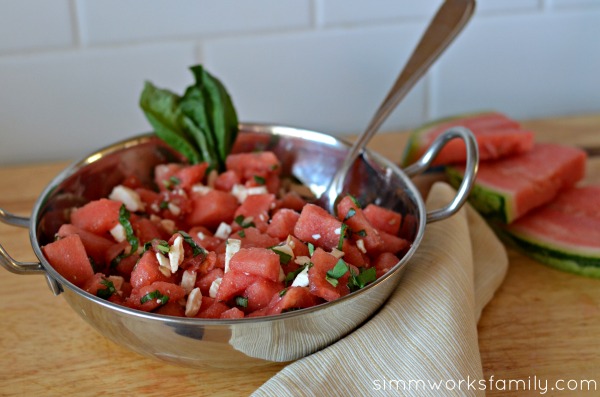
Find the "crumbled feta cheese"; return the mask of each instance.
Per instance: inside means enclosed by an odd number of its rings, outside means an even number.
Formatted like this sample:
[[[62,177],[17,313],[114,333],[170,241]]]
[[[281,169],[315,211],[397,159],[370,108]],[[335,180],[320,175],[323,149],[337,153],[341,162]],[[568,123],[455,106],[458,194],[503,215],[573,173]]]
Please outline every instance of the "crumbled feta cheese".
[[[340,235],[341,233],[341,226],[340,228],[336,228],[334,231],[334,232],[336,235]]]
[[[226,223],[222,222],[221,222],[216,231],[214,235],[214,236],[224,240],[228,238],[232,231],[232,229],[230,225]]]
[[[217,294],[218,291],[222,281],[222,278],[218,277],[220,278],[217,278],[212,282],[210,287],[209,290],[209,296],[212,298],[216,298]]]
[[[312,237],[313,239],[318,240],[322,237],[321,236],[320,234],[313,234]]]
[[[197,237],[201,240],[204,240],[206,237],[204,233],[200,231],[197,233]]]
[[[280,270],[278,280],[279,282],[283,282],[285,280],[286,276],[284,271],[282,267],[280,267]]]
[[[185,317],[194,317],[198,313],[202,303],[202,295],[200,289],[196,287],[189,294],[186,302],[185,313]]]
[[[170,262],[165,256],[158,252],[156,252],[155,255],[157,260],[159,264],[159,269],[163,275],[167,276],[167,277],[171,275],[171,269]]]
[[[272,250],[280,252],[289,255],[293,260],[295,257],[292,247],[288,243],[285,244],[272,247]]]
[[[160,208],[158,204],[156,203],[152,203],[150,207],[152,211],[156,212],[160,212]]]
[[[265,186],[260,186],[252,187],[248,188],[243,185],[239,184],[235,184],[232,189],[231,192],[238,200],[239,203],[243,203],[248,195],[265,194],[269,192]]]
[[[286,241],[286,244],[292,248],[293,249],[294,249],[296,244],[291,235],[289,235]]]
[[[204,195],[213,190],[214,190],[212,187],[204,185],[199,183],[192,186],[191,191],[200,195]]]
[[[178,216],[181,214],[181,210],[180,207],[173,203],[168,203],[167,207],[168,207],[169,210],[173,215]]]
[[[170,269],[173,274],[178,271],[179,266],[183,261],[184,257],[183,238],[180,234],[175,239],[169,250],[168,256],[169,258]]]
[[[359,239],[356,241],[356,245],[359,250],[363,253],[367,253],[367,252],[366,248],[364,244],[364,240],[363,239]]]
[[[224,271],[225,273],[229,271],[229,264],[232,256],[240,250],[241,246],[241,240],[235,239],[228,239],[226,245],[225,258]]]
[[[196,282],[197,274],[195,271],[187,270],[185,270],[182,275],[182,279],[180,284],[187,294],[189,294],[194,288]]]
[[[111,230],[110,228],[110,233],[117,242],[122,242],[126,240],[126,232],[123,226],[120,223],[115,225]]]
[[[311,260],[310,257],[306,256],[299,256],[293,261],[297,264],[301,266],[305,265],[310,263]]]
[[[343,257],[345,253],[343,251],[339,250],[338,249],[334,247],[331,251],[331,255],[332,255],[338,259],[342,258]]]
[[[138,193],[132,189],[121,185],[116,185],[113,189],[109,196],[109,199],[117,201],[122,202],[129,211],[134,212],[143,210],[145,206],[140,197]]]
[[[303,270],[298,273],[291,285],[291,287],[305,287],[309,285],[309,280],[308,276],[309,266],[305,266]]]

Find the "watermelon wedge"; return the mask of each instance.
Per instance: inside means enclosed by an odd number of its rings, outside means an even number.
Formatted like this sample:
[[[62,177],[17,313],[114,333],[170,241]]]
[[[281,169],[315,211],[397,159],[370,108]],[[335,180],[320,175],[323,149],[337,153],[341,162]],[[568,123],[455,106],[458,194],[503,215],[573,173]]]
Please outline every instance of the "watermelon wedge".
[[[527,153],[495,161],[482,162],[479,167],[477,178],[469,197],[471,204],[486,218],[495,220],[508,224],[519,218],[531,210],[550,202],[561,190],[574,186],[585,174],[586,154],[583,150],[565,145],[540,143],[535,145],[533,149]],[[457,188],[463,178],[464,166],[446,166],[446,170],[450,183]]]
[[[499,234],[527,255],[541,262],[562,270],[590,277],[600,278],[600,186],[585,186],[572,188],[560,193],[553,202],[534,211],[509,225],[498,228]]]
[[[481,161],[492,160],[527,152],[534,146],[534,136],[533,132],[522,129],[519,123],[498,112],[481,112],[479,113],[465,114],[437,120],[420,127],[411,134],[403,156],[402,166],[410,165],[422,156],[426,150],[441,133],[452,127],[459,126],[465,127],[472,131],[478,144]],[[436,165],[462,163],[466,162],[466,149],[463,140],[454,140],[449,142],[438,155],[432,164]]]

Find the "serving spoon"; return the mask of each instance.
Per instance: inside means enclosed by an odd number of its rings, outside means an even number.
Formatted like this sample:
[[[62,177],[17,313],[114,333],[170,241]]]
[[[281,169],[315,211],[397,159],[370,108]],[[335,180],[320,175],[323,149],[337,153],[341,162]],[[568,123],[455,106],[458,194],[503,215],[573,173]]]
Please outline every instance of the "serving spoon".
[[[341,166],[334,175],[327,188],[318,199],[318,204],[334,214],[336,202],[343,190],[345,180],[352,166],[367,144],[394,109],[426,72],[434,62],[462,30],[469,20],[475,10],[475,0],[445,0],[438,10],[398,78],[377,110],[367,127],[354,143]],[[434,156],[430,156],[428,163],[432,161]]]

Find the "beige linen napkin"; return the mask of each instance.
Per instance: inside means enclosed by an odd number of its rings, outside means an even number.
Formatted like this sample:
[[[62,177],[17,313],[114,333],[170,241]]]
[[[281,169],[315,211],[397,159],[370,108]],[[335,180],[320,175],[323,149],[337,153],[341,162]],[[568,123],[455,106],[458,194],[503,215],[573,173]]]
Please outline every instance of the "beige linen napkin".
[[[477,323],[482,310],[503,280],[508,264],[506,251],[486,224],[473,209],[466,206],[455,215],[445,220],[427,225],[421,246],[410,261],[403,277],[391,297],[371,319],[352,333],[329,347],[290,364],[260,387],[252,396],[331,396],[408,395],[413,396],[484,395],[485,391],[478,389],[478,381],[483,378],[477,335]],[[432,187],[427,200],[428,209],[439,209],[453,198],[456,192],[445,183],[439,182]]]

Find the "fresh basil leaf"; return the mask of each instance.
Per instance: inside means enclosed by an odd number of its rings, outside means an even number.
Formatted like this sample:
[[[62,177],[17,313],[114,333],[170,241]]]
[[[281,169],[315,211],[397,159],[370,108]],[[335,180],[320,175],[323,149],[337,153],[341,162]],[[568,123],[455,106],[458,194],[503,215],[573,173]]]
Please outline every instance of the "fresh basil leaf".
[[[256,175],[254,175],[253,178],[257,184],[261,185],[265,185],[266,181],[267,180],[263,177]]]
[[[107,299],[111,297],[115,292],[116,294],[116,289],[113,284],[111,280],[104,279],[99,282],[107,288],[98,289],[96,293],[97,296],[103,299]]]
[[[132,248],[127,256],[130,256],[138,252],[137,251],[139,246],[139,240],[135,235],[130,220],[130,213],[127,209],[124,204],[122,204],[119,211],[119,223],[124,227],[126,234],[126,238]]]
[[[353,291],[363,288],[370,283],[376,280],[376,268],[372,267],[368,269],[361,269],[358,275],[351,271],[351,275],[348,282],[348,286],[352,292]]]
[[[146,82],[140,98],[139,104],[157,136],[183,155],[192,163],[199,163],[201,160],[198,151],[193,145],[189,135],[186,131],[180,106],[180,97],[173,93],[167,90],[155,87],[152,83]]]
[[[154,300],[158,300],[159,302],[158,303],[162,305],[166,304],[169,300],[169,296],[165,295],[162,295],[159,290],[155,290],[155,291],[150,292],[145,295],[140,299],[140,303],[143,304],[149,301]]]
[[[206,255],[206,251],[194,241],[192,237],[187,233],[181,230],[177,232],[183,237],[185,242],[190,245],[193,251],[193,257],[195,257],[199,255]]]
[[[248,298],[240,296],[237,296],[235,299],[236,305],[242,307],[246,308],[248,305]]]
[[[274,247],[270,247],[270,249],[280,256],[280,263],[286,265],[284,264],[288,264],[292,258],[293,257],[289,254],[282,251],[278,250],[276,246]]]
[[[315,248],[313,244],[309,242],[307,245],[308,246],[309,256],[313,257],[312,256],[314,253]]]
[[[326,275],[326,279],[329,283],[335,287],[337,287],[339,278],[343,276],[348,272],[349,268],[343,259],[339,259],[335,266],[331,270],[327,271]]]
[[[344,238],[346,237],[346,234],[348,227],[345,223],[342,223],[340,229],[340,237],[338,242],[337,249],[341,251],[343,247]]]

